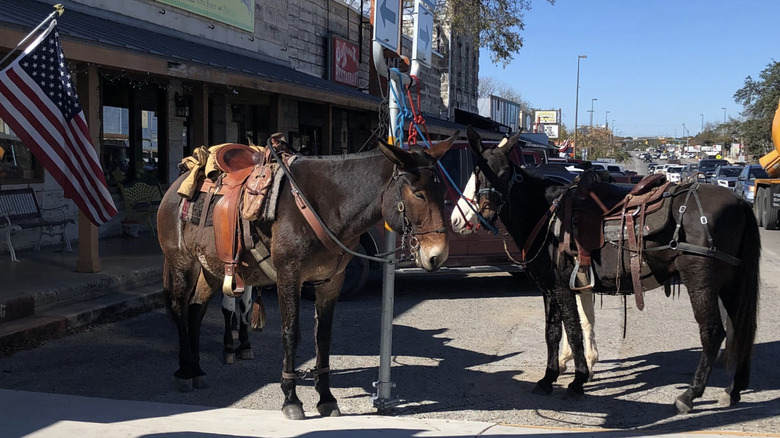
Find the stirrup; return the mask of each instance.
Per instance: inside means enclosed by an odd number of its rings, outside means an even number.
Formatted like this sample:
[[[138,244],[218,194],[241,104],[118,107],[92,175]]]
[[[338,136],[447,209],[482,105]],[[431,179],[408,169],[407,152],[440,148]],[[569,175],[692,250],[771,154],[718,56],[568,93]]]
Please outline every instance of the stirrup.
[[[580,271],[580,266],[579,259],[575,257],[575,265],[570,278],[569,283],[569,288],[572,290],[582,290],[594,287],[595,283],[595,277],[592,265],[588,265],[589,271],[586,273]],[[584,286],[577,286],[577,280],[580,274],[586,275],[586,278],[581,282],[587,284]]]

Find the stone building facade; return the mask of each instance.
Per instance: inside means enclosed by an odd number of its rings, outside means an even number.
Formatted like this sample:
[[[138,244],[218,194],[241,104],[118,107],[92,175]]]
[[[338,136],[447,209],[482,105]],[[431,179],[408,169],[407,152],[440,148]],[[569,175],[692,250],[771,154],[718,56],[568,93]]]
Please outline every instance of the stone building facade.
[[[264,144],[271,132],[284,132],[292,146],[306,154],[342,154],[374,147],[381,95],[369,92],[383,87],[373,68],[370,18],[342,0],[258,0],[246,3],[251,11],[249,31],[177,6],[200,3],[177,0],[64,0],[65,12],[57,21],[65,55],[79,88],[79,92],[109,184],[144,179],[161,184],[163,191],[178,175],[177,164],[197,146],[230,142]],[[438,26],[433,68],[421,70],[422,107],[430,134],[440,138],[455,131],[453,109],[477,113],[478,50]],[[0,55],[8,52],[36,25],[51,12],[51,4],[37,0],[5,1],[0,14]],[[31,160],[30,169],[6,180],[0,171],[0,189],[33,186],[45,207],[69,202],[69,215],[77,217],[76,207],[66,199],[52,178]],[[333,37],[346,41],[357,53],[356,85],[345,85],[331,81]],[[121,233],[122,201],[112,187],[121,214],[99,228],[101,238]],[[0,143],[13,144],[21,152],[24,148],[10,132],[3,132],[0,122]],[[234,8],[245,3],[240,0],[218,0],[202,3]],[[24,235],[13,238],[18,249],[29,247],[34,238]],[[406,36],[402,44],[405,53],[411,53],[411,38]]]

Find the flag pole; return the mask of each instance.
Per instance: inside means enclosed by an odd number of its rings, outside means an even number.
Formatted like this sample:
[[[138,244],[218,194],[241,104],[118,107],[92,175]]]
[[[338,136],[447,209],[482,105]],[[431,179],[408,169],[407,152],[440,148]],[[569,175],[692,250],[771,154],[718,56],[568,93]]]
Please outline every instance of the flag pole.
[[[64,13],[65,7],[61,4],[57,4],[52,7],[56,10],[48,16],[34,29],[29,33],[19,42],[15,48],[10,51],[7,55],[0,60],[0,66],[13,54],[32,36],[37,32],[52,19],[56,16],[60,16]]]

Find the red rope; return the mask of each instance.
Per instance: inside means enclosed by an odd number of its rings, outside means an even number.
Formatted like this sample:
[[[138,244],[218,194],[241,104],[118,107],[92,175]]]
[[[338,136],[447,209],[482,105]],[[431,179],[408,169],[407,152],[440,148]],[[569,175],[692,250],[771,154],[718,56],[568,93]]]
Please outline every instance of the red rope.
[[[424,138],[430,138],[421,109],[421,80],[416,75],[410,75],[416,85],[416,99],[412,98],[411,85],[407,88],[407,95],[413,116],[408,129],[409,132],[407,141],[409,145],[417,144],[419,132],[414,126],[421,126],[424,133]],[[459,200],[459,193],[453,188],[448,180],[444,177],[445,186],[450,197],[454,200]],[[466,216],[462,209],[458,206],[456,201],[455,206],[466,223],[468,229],[474,229],[474,224],[466,220]],[[476,228],[479,228],[478,223]]]
[[[429,138],[429,136],[423,115],[421,109],[421,80],[416,76],[412,75],[411,77],[417,88],[416,93],[416,105],[411,93],[411,84],[407,89],[407,94],[413,117],[409,125],[408,144],[418,144],[418,131],[414,126],[422,126],[425,138]]]

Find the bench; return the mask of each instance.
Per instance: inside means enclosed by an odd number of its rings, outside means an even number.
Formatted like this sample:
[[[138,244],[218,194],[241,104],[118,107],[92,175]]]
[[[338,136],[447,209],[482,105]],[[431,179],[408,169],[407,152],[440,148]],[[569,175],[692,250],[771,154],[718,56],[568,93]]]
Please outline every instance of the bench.
[[[121,183],[117,183],[123,199],[126,210],[127,217],[127,221],[147,222],[153,235],[157,235],[155,226],[157,211],[162,199],[162,190],[158,183],[153,185],[141,181],[137,181],[130,184],[124,185]]]
[[[63,250],[71,253],[72,250],[67,232],[67,225],[76,223],[75,219],[66,217],[67,205],[51,208],[40,208],[34,191],[31,187],[22,189],[0,190],[0,233],[3,233],[12,261],[18,262],[12,242],[11,237],[15,233],[24,229],[39,229],[39,237],[34,250],[40,250],[40,246],[43,235],[54,236],[59,234]],[[43,212],[59,210],[59,214],[44,218]]]

